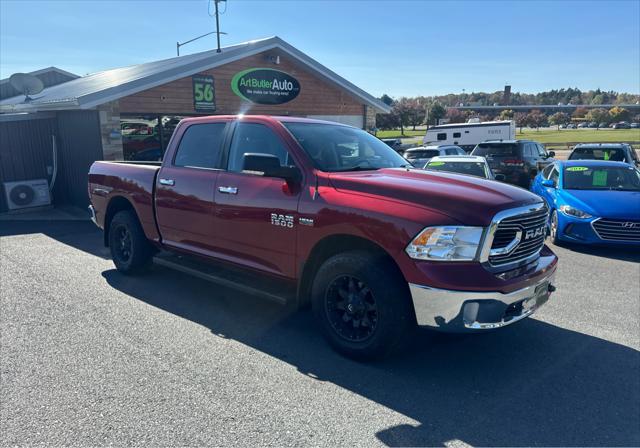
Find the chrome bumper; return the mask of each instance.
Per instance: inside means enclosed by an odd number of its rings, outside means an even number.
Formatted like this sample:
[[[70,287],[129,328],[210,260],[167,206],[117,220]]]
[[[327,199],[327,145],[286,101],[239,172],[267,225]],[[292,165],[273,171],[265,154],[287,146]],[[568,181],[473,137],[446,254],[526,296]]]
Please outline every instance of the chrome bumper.
[[[92,205],[89,205],[88,208],[89,214],[90,212],[90,218],[93,223],[97,226],[99,226],[96,218],[95,211]]]
[[[438,289],[414,284],[409,285],[418,325],[435,328],[441,330],[455,332],[463,332],[469,330],[478,330],[499,328],[516,322],[532,314],[547,301],[551,293],[556,289],[553,285],[556,270],[534,284],[511,293],[459,291]]]

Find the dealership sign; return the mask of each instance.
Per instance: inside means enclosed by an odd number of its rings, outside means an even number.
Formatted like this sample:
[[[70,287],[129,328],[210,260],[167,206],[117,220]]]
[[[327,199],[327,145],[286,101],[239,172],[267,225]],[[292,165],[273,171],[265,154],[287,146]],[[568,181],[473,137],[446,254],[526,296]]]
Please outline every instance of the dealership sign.
[[[212,76],[206,75],[196,75],[192,77],[193,87],[194,109],[197,111],[216,111],[215,98],[214,80]]]
[[[300,83],[292,76],[284,72],[278,70],[265,68],[254,68],[238,72],[232,79],[231,84],[233,92],[240,97],[253,103],[260,104],[274,105],[286,103],[296,98],[300,92]]]

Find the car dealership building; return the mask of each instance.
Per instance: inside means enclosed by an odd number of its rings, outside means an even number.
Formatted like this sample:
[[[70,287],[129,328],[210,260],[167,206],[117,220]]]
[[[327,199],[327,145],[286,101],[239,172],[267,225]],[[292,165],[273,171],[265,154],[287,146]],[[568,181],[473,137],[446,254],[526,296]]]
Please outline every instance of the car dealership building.
[[[87,205],[86,181],[89,165],[96,160],[158,160],[162,155],[179,120],[189,116],[220,114],[262,114],[310,117],[339,122],[366,129],[374,128],[376,113],[390,112],[388,106],[279,38],[271,37],[214,50],[95,73],[81,77],[53,68],[46,73],[34,72],[39,78],[46,76],[54,80],[45,84],[44,90],[25,101],[25,95],[9,96],[4,90],[0,104],[0,181],[3,187],[0,203],[0,212],[42,204],[30,200],[39,193],[24,194],[37,181],[52,186],[51,197],[53,204]],[[9,188],[23,187],[11,197]]]

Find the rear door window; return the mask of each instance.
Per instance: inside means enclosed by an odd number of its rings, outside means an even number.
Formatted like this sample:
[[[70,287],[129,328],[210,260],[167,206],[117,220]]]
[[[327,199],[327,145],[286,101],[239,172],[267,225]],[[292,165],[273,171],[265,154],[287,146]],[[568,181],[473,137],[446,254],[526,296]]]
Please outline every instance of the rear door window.
[[[221,149],[226,123],[208,123],[204,124],[194,124],[188,127],[183,135],[177,150],[174,160],[174,165],[180,167],[206,168],[211,169],[218,168],[221,154]]]

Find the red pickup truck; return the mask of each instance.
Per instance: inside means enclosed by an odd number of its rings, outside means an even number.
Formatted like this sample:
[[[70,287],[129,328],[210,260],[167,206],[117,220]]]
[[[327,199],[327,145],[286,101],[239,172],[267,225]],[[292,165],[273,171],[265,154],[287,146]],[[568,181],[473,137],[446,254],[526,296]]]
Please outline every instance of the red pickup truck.
[[[390,352],[418,325],[453,332],[474,332],[505,326],[527,317],[550,298],[557,258],[544,243],[549,215],[542,199],[526,190],[490,180],[441,172],[418,170],[380,140],[357,128],[299,117],[241,116],[192,117],[179,122],[161,163],[95,162],[89,172],[90,209],[95,223],[104,230],[104,243],[109,246],[116,268],[124,274],[135,274],[156,261],[224,284],[298,306],[311,304],[320,328],[332,346],[344,354],[357,358],[377,357]]]

